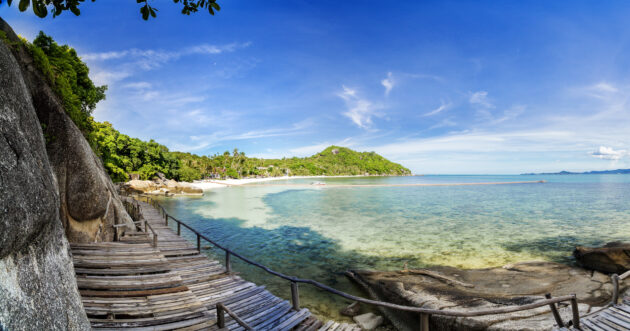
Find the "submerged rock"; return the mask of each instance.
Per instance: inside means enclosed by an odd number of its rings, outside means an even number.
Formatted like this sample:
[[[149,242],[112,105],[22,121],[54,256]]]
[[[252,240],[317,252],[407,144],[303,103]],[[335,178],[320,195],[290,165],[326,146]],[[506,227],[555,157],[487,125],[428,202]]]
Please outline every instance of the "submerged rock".
[[[156,179],[152,181],[144,180],[132,180],[122,185],[123,189],[129,193],[163,195],[194,195],[199,196],[203,195],[203,190],[194,186],[190,183],[184,182],[178,182],[174,180],[162,179]]]
[[[346,307],[340,310],[340,314],[345,316],[349,316],[351,317],[355,316],[359,314],[361,308],[360,303],[355,301]]]
[[[603,306],[610,301],[612,287],[609,277],[601,273],[551,262],[522,262],[495,268],[465,270],[449,267],[436,267],[428,269],[386,272],[372,271],[349,271],[349,276],[366,288],[372,296],[380,300],[406,305],[436,309],[444,309],[465,311],[524,305],[544,299],[544,294],[550,293],[554,296],[576,294],[579,302],[580,315],[589,312],[594,307]],[[430,321],[432,330],[544,330],[551,329],[555,323],[548,306],[535,309],[512,313],[465,318],[433,315]],[[389,310],[384,310],[391,321],[401,330],[417,330],[419,321],[418,314]],[[559,308],[564,321],[569,321],[571,315],[570,306],[564,304]]]
[[[82,306],[75,279],[69,248],[59,216],[59,197],[53,172],[47,156],[43,134],[19,66],[6,44],[0,40],[0,232],[0,329],[9,330],[90,330],[90,325]],[[12,32],[6,23],[0,18],[0,30]]]
[[[577,261],[583,266],[588,269],[595,270],[607,273],[616,273],[621,274],[630,269],[630,243],[612,242],[600,247],[591,247],[577,246],[573,253]]]

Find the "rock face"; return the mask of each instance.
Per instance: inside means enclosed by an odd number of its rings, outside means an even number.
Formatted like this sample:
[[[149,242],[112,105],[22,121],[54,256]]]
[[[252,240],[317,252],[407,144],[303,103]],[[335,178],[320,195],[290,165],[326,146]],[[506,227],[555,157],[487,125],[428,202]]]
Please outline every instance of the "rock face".
[[[67,241],[59,217],[59,199],[54,175],[46,154],[44,139],[30,96],[17,63],[6,44],[0,40],[0,329],[13,330],[88,330],[90,326],[82,306],[74,275],[74,270]]]
[[[630,243],[611,242],[602,247],[594,248],[578,246],[573,253],[577,261],[583,266],[588,269],[600,271],[600,272],[621,274],[630,269]]]
[[[464,270],[448,267],[437,267],[429,269],[394,272],[352,271],[348,274],[368,290],[373,297],[385,301],[401,304],[435,309],[462,310],[481,310],[493,308],[527,304],[544,299],[544,293],[550,293],[554,296],[576,294],[579,302],[580,314],[584,314],[597,306],[603,306],[610,302],[612,286],[609,277],[601,273],[549,262],[524,262],[497,268]],[[513,313],[466,318],[458,318],[433,315],[430,321],[432,330],[550,330],[555,324],[549,308],[545,306],[536,309]],[[385,312],[399,330],[417,330],[419,318],[417,314],[386,310]],[[570,306],[563,306],[559,310],[565,322],[570,320],[571,313]]]
[[[56,178],[60,201],[60,215],[68,240],[74,242],[113,241],[115,232],[114,224],[127,224],[132,227],[132,220],[127,214],[118,196],[115,188],[105,170],[101,161],[94,153],[80,131],[65,112],[61,102],[34,64],[31,55],[21,47],[12,47],[12,51],[19,65],[39,121],[46,128],[44,134],[51,138],[46,146],[48,157]],[[4,31],[10,40],[17,41],[17,36],[6,23],[0,19],[0,30]]]
[[[142,193],[146,194],[165,195],[195,195],[199,196],[203,195],[203,190],[199,188],[195,187],[191,184],[186,182],[178,182],[174,180],[162,179],[157,179],[153,181],[133,180],[123,184],[123,189],[130,193],[140,194]]]

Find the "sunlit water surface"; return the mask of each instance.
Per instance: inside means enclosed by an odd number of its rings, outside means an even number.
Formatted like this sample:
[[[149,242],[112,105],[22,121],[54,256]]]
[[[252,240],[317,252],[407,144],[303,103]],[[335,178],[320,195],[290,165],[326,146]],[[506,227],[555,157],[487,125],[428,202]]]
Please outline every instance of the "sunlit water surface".
[[[572,263],[571,252],[575,245],[598,245],[611,241],[628,239],[630,232],[630,175],[548,175],[544,176],[441,176],[299,179],[268,182],[275,184],[308,184],[314,181],[336,184],[466,183],[547,180],[544,184],[485,185],[474,186],[373,187],[259,186],[238,186],[207,191],[202,198],[180,197],[159,199],[169,212],[223,245],[283,273],[316,280],[352,294],[365,295],[343,275],[345,270],[352,269],[400,270],[406,261],[410,268],[441,265],[469,268],[500,266],[507,263],[534,259]],[[300,289],[302,304],[321,317],[341,320],[338,311],[347,301],[304,285]],[[268,275],[261,270],[234,261],[234,268],[245,279],[264,285],[274,293],[285,298],[290,298],[288,282]],[[216,258],[224,258],[217,250],[207,250]]]

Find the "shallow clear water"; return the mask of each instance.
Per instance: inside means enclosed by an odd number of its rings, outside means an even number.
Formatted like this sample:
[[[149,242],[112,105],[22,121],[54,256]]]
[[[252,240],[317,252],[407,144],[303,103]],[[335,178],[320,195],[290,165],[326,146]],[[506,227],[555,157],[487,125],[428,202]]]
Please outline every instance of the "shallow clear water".
[[[219,242],[280,272],[316,280],[350,293],[363,295],[342,273],[349,269],[364,269],[399,270],[406,261],[410,268],[434,265],[447,265],[465,268],[500,266],[512,262],[536,259],[572,263],[571,252],[575,245],[598,245],[611,241],[627,239],[630,235],[630,175],[547,175],[543,176],[446,176],[339,178],[315,179],[328,184],[464,183],[546,180],[544,184],[483,185],[475,186],[369,187],[259,186],[238,186],[207,191],[202,198],[178,197],[161,199],[161,203],[169,212]],[[305,285],[300,288],[302,305],[323,317],[340,319],[337,312],[347,302]],[[289,299],[289,284],[266,274],[261,270],[236,263],[234,268],[246,279],[265,285],[276,294]],[[268,182],[274,184],[308,184],[316,180],[298,179]],[[208,254],[219,253],[209,249]]]

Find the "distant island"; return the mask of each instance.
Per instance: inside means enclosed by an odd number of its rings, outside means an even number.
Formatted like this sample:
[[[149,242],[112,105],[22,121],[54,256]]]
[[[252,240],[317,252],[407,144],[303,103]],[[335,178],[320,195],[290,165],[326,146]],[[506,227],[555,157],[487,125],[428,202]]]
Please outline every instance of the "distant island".
[[[589,174],[630,174],[630,169],[617,169],[615,170],[607,170],[597,171],[579,172],[575,172],[563,171],[552,173],[525,173],[521,175],[568,175]]]

